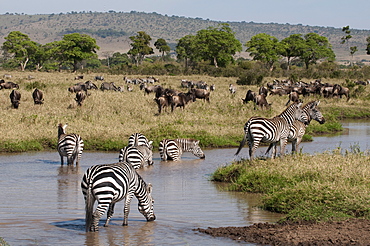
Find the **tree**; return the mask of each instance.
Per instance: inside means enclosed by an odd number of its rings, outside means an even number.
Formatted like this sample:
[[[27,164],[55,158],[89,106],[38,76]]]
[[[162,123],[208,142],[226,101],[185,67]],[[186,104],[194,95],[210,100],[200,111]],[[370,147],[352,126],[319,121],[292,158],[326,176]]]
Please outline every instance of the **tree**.
[[[138,31],[138,35],[129,37],[131,39],[132,43],[130,44],[132,48],[128,51],[128,53],[136,64],[137,66],[142,63],[143,60],[145,56],[150,54],[154,54],[153,49],[148,45],[150,45],[151,37],[143,31]]]
[[[73,33],[71,34],[66,34],[61,41],[56,41],[52,43],[47,44],[49,51],[54,59],[58,60],[60,65],[64,63],[70,63],[73,67],[73,72],[77,71],[78,67],[78,64],[84,60],[97,57],[96,50],[99,50],[100,48],[96,43],[95,39],[86,34]]]
[[[164,53],[168,54],[170,51],[170,47],[167,43],[165,39],[161,38],[159,38],[154,44],[154,45],[159,51],[160,52],[162,53],[162,60],[164,56]]]
[[[305,63],[307,70],[310,64],[315,64],[318,60],[326,58],[326,59],[333,60],[335,59],[335,55],[327,38],[319,35],[315,33],[309,33],[304,36],[305,40],[305,46],[304,51],[301,56],[300,59]]]
[[[257,60],[263,62],[267,68],[272,72],[274,63],[280,58],[280,54],[283,53],[283,47],[276,37],[274,37],[265,33],[261,33],[252,37],[250,41],[245,44],[247,47],[246,51],[250,53],[253,58],[253,60]]]
[[[26,67],[28,62],[31,58],[36,52],[38,48],[37,43],[33,41],[32,42],[28,36],[28,35],[22,33],[18,31],[11,31],[5,39],[6,41],[2,44],[2,49],[8,53],[13,55],[14,59],[20,64],[21,70],[22,71],[24,71]]]
[[[369,38],[368,36],[366,40],[367,42],[367,48],[366,46],[367,55],[370,55],[370,35]]]
[[[297,58],[301,56],[303,53],[305,45],[305,41],[301,34],[293,34],[288,37],[284,39],[280,42],[282,46],[282,50],[281,54],[282,56],[287,58],[287,70],[291,69],[290,68],[291,62],[293,58]]]
[[[196,59],[195,50],[195,36],[193,35],[186,35],[178,40],[178,42],[176,46],[177,59],[180,60],[184,60],[185,62],[185,68],[188,68],[189,64],[189,61],[195,60]]]
[[[353,58],[354,54],[358,51],[357,46],[354,46],[350,47],[349,41],[352,37],[352,35],[350,35],[351,31],[349,26],[346,26],[342,28],[342,30],[346,35],[341,38],[341,44],[343,44],[347,43],[348,49],[349,47],[351,57],[352,59],[351,63],[353,66]]]
[[[222,66],[224,67],[228,64],[234,61],[233,56],[238,52],[242,52],[242,45],[239,40],[235,39],[235,33],[231,29],[228,24],[222,24],[217,27],[218,28],[212,27],[198,31],[195,40],[195,51],[197,56],[204,60],[209,60],[215,67]]]

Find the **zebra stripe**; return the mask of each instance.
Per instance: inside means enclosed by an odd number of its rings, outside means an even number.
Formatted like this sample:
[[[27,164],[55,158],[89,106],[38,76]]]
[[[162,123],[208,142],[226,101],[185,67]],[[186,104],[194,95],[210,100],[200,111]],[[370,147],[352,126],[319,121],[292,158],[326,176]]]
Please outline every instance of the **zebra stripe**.
[[[152,145],[153,141],[149,141],[143,134],[139,133],[133,133],[129,138],[128,142],[128,146],[146,146],[151,149],[154,147]]]
[[[205,156],[203,152],[199,146],[199,140],[191,139],[163,139],[159,144],[159,150],[161,159],[165,161],[168,160],[178,161],[181,157],[183,152],[190,152],[194,154],[196,156],[202,159],[206,157]]]
[[[138,200],[138,206],[139,212],[143,214],[147,221],[152,221],[156,219],[153,208],[154,201],[151,195],[152,188],[151,184],[146,184],[142,178],[128,162],[121,162],[119,163],[95,165],[88,168],[83,177],[81,183],[81,187],[85,202],[85,209],[86,231],[98,231],[98,224],[100,219],[108,208],[107,219],[104,226],[108,226],[109,222],[113,215],[114,211],[114,207],[116,203],[124,199],[125,200],[123,226],[128,225],[128,217],[131,199],[135,195]],[[93,210],[95,199],[98,203],[98,204],[94,213]]]
[[[290,128],[294,121],[295,120],[299,120],[305,122],[307,121],[307,117],[302,108],[301,107],[301,103],[293,103],[285,110],[279,115],[271,119],[268,119],[260,117],[253,117],[248,120],[244,127],[245,134],[236,153],[237,156],[248,138],[250,160],[253,160],[255,150],[259,147],[260,142],[272,143],[273,147],[272,156],[273,159],[276,155],[277,144],[280,140],[280,154],[284,156],[285,149],[290,131]]]
[[[319,109],[317,108],[320,103],[320,101],[311,101],[301,108],[303,109],[303,110],[306,114],[307,119],[305,123],[307,124],[305,125],[309,125],[312,120],[315,120],[321,124],[323,124],[325,123],[325,119]]]
[[[127,162],[129,163],[136,169],[143,167],[145,164],[150,165],[154,164],[153,163],[152,157],[153,155],[152,150],[146,146],[126,146],[126,147],[120,150],[119,157],[119,162]]]
[[[67,126],[67,124],[64,125],[60,124],[58,126],[58,140],[57,149],[60,155],[61,159],[61,165],[63,165],[64,164],[63,157],[67,157],[67,164],[69,165],[73,164],[76,159],[76,165],[78,165],[83,151],[84,144],[82,139],[80,135],[74,133],[68,134],[64,133]]]

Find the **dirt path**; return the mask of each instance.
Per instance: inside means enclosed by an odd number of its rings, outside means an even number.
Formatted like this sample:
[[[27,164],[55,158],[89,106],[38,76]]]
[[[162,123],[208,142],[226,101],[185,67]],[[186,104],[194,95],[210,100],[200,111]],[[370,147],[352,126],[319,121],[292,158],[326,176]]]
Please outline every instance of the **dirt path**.
[[[370,245],[370,221],[361,219],[351,219],[339,222],[313,223],[278,224],[260,223],[245,227],[224,227],[203,229],[199,228],[194,230],[217,237],[227,237],[235,240],[242,241],[264,245],[284,245],[288,246],[295,245],[305,246],[312,245],[333,245],[337,246],[344,245]]]

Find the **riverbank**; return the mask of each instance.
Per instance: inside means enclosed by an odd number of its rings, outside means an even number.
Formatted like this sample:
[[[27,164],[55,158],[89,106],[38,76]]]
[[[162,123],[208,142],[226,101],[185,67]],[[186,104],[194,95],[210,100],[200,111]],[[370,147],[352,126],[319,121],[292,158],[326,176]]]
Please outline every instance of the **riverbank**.
[[[199,100],[186,106],[184,110],[177,108],[171,113],[169,108],[159,115],[157,106],[153,99],[153,94],[145,95],[138,85],[134,85],[133,92],[128,92],[122,75],[103,74],[106,82],[112,82],[125,89],[123,92],[91,90],[81,108],[76,105],[75,94],[69,92],[68,88],[79,81],[74,80],[75,74],[65,73],[49,73],[9,72],[13,76],[12,81],[19,84],[22,97],[18,110],[11,107],[9,96],[10,90],[0,90],[0,109],[6,117],[0,118],[0,129],[3,134],[0,143],[0,152],[13,152],[36,151],[55,149],[57,140],[57,124],[62,123],[68,123],[67,133],[75,132],[81,135],[85,143],[85,150],[98,151],[117,151],[127,144],[127,139],[132,133],[141,132],[154,142],[155,148],[163,138],[194,138],[199,139],[202,147],[237,147],[243,136],[243,126],[248,119],[253,116],[258,116],[271,118],[281,113],[285,108],[289,96],[268,96],[267,101],[272,104],[270,110],[254,110],[253,103],[243,104],[241,98],[245,97],[247,90],[258,91],[258,86],[237,86],[237,92],[232,96],[228,90],[229,84],[236,84],[237,78],[230,78],[202,76],[158,76],[159,84],[166,88],[170,88],[186,92],[187,88],[181,88],[181,79],[196,81],[205,81],[208,85],[215,84],[216,88],[211,94],[209,103]],[[314,135],[334,132],[343,130],[337,119],[348,118],[361,118],[370,117],[370,102],[366,100],[351,98],[349,102],[340,98],[328,99],[312,97],[303,98],[305,103],[314,100],[321,100],[320,108],[327,120],[323,126],[314,121],[308,128],[304,141],[311,141]],[[32,92],[35,87],[43,91],[45,100],[43,105],[33,105]],[[84,74],[84,81],[91,80],[99,87],[101,83],[93,80],[96,74]],[[366,88],[361,92],[365,95],[370,94],[370,88]],[[267,78],[264,84],[273,80]],[[28,80],[29,75],[35,79]],[[134,78],[147,76],[133,76]],[[328,80],[327,82],[341,82]]]

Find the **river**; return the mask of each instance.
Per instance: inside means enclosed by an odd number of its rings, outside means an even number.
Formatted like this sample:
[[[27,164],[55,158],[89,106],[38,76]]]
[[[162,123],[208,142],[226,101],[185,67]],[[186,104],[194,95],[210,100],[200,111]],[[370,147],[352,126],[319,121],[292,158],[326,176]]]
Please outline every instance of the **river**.
[[[145,181],[153,184],[154,209],[157,219],[153,222],[146,222],[144,217],[137,211],[137,198],[133,198],[127,227],[121,226],[123,214],[123,202],[116,204],[115,213],[109,227],[102,227],[104,216],[97,233],[86,233],[84,227],[84,201],[80,187],[81,176],[90,165],[117,162],[119,153],[93,152],[84,152],[79,167],[61,166],[58,152],[33,152],[0,155],[0,182],[1,188],[0,219],[0,236],[12,246],[22,245],[226,245],[240,245],[240,243],[224,238],[216,238],[193,231],[197,227],[244,226],[259,222],[276,222],[281,215],[257,209],[259,195],[225,191],[223,184],[211,182],[209,177],[218,167],[231,163],[235,158],[236,147],[230,149],[205,149],[206,158],[201,160],[186,152],[180,162],[164,162],[160,160],[158,151],[154,153],[154,165],[138,171]],[[362,121],[357,122],[342,122],[346,132],[340,135],[315,137],[313,142],[301,144],[301,152],[306,153],[318,153],[338,148],[347,149],[359,148],[362,152],[369,148],[370,123]],[[240,157],[248,157],[248,147],[241,150]],[[262,147],[257,150],[256,155],[262,155],[266,147]]]

